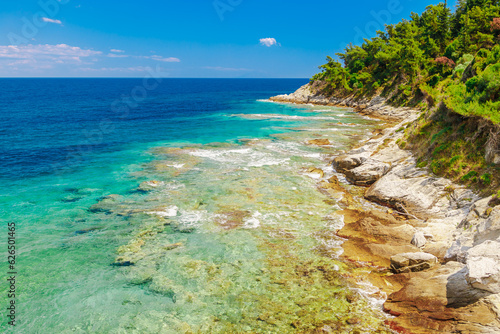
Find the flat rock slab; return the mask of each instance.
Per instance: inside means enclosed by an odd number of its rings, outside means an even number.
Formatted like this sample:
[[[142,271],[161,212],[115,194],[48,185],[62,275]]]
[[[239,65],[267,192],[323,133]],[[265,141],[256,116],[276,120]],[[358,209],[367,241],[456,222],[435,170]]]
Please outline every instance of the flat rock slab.
[[[390,170],[391,166],[390,164],[375,160],[371,159],[368,159],[359,166],[349,170],[346,170],[344,173],[349,181],[355,184],[364,186],[373,184]]]
[[[492,293],[500,293],[500,242],[489,240],[468,250],[466,258],[468,271],[467,276],[467,281],[475,288],[491,292]]]
[[[398,273],[402,273],[415,272],[425,270],[430,268],[437,264],[437,257],[431,254],[427,253],[419,252],[414,253],[403,253],[395,255],[391,257],[391,268],[394,272]]]
[[[427,218],[439,216],[444,214],[435,204],[443,198],[446,194],[443,185],[433,178],[427,177],[403,178],[395,173],[391,172],[382,177],[371,186],[365,194],[365,198],[372,201],[398,208],[401,206],[406,210],[420,218]]]
[[[337,171],[338,172],[343,173],[346,171],[350,170],[359,166],[363,163],[368,159],[368,153],[360,153],[362,154],[348,155],[343,155],[336,157],[333,161],[333,166]]]

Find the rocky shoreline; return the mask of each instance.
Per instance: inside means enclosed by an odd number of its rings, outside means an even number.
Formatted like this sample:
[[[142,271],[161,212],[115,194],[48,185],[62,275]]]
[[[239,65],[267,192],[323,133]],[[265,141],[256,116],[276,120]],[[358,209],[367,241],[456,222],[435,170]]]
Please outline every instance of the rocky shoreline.
[[[346,205],[343,211],[345,226],[338,232],[338,236],[345,238],[343,258],[357,265],[371,268],[368,280],[388,295],[383,309],[395,317],[389,324],[395,330],[402,333],[499,333],[500,329],[500,202],[496,197],[481,198],[472,191],[443,178],[431,174],[427,169],[419,168],[411,152],[400,149],[398,143],[402,140],[404,128],[419,117],[420,111],[408,108],[395,108],[387,105],[383,97],[376,97],[370,100],[357,100],[353,97],[341,98],[328,98],[320,94],[314,86],[307,84],[291,94],[272,97],[271,101],[277,102],[342,106],[351,107],[365,115],[397,121],[396,125],[385,129],[377,136],[363,143],[357,148],[334,159],[333,164],[336,171],[343,174],[351,185],[363,187],[364,195],[354,200],[376,203],[376,207],[369,211]],[[318,187],[324,192],[344,187],[336,178],[319,181]]]

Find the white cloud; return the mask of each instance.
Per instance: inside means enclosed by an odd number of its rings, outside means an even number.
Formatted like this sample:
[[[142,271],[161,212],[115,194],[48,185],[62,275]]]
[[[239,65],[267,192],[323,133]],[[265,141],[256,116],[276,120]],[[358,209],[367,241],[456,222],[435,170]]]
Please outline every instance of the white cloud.
[[[62,22],[60,20],[50,19],[51,18],[42,17],[42,21],[50,23],[54,23],[57,24],[62,25]]]
[[[119,53],[123,53],[126,51],[122,50],[116,49],[111,49],[110,52]]]
[[[79,47],[75,47],[64,44],[52,45],[45,44],[45,45],[40,44],[38,45],[30,45],[16,46],[12,45],[4,46],[0,46],[0,65],[9,65],[11,70],[18,71],[38,73],[38,71],[52,68],[56,65],[73,65],[92,64],[92,61],[95,61],[94,56],[101,55],[101,52],[88,49],[83,49]]]
[[[279,42],[278,44],[275,38],[261,38],[260,40],[260,44],[266,46],[266,47],[270,47],[274,45],[276,45],[280,46]]]
[[[147,56],[144,58],[149,58],[155,60],[165,62],[180,62],[180,59],[174,57],[170,57],[166,58],[161,56],[155,55],[148,57]]]
[[[252,71],[254,70],[243,68],[231,68],[216,66],[217,67],[205,66],[207,67],[203,67],[203,68],[211,70],[222,71],[234,72],[241,71]]]
[[[150,67],[138,66],[134,67],[111,67],[93,68],[89,68],[89,67],[85,68],[81,68],[78,70],[85,72],[141,72],[150,71],[154,70]]]
[[[56,58],[74,58],[87,57],[101,55],[103,52],[87,49],[83,49],[79,47],[75,47],[64,44],[51,45],[47,44],[32,45],[27,45],[15,46],[17,45],[0,46],[0,58],[26,59],[33,58],[53,59]]]
[[[124,58],[129,57],[128,55],[118,54],[110,53],[106,56],[112,58]]]

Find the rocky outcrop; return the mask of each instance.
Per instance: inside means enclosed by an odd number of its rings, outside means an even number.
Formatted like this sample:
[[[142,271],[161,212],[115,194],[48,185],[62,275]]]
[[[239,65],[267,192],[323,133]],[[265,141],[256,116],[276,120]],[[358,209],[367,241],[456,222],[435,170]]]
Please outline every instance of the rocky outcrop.
[[[417,231],[414,235],[411,241],[411,244],[419,248],[424,247],[427,242],[427,239],[424,233],[420,231]],[[429,236],[431,236],[430,234]]]
[[[500,242],[491,240],[488,240],[468,250],[466,258],[467,268],[467,281],[475,288],[491,292],[496,294],[500,293]]]
[[[363,163],[368,159],[368,154],[364,153],[366,154],[360,153],[362,154],[344,155],[335,158],[333,161],[333,165],[335,169],[339,172],[343,173],[346,171],[350,170],[359,166]]]
[[[347,239],[343,245],[343,259],[362,264],[369,264],[375,268],[390,267],[395,274],[372,279],[384,291],[390,294],[384,306],[385,310],[396,317],[391,323],[391,328],[405,328],[414,333],[500,333],[500,199],[493,197],[481,199],[473,192],[446,179],[434,176],[428,170],[419,168],[410,152],[400,149],[396,142],[403,137],[403,131],[399,131],[418,117],[418,111],[407,108],[394,108],[386,105],[384,97],[376,97],[370,100],[356,99],[352,97],[327,97],[321,94],[321,84],[315,83],[303,86],[293,94],[274,97],[272,101],[292,103],[307,103],[353,107],[359,112],[366,115],[403,119],[400,123],[383,131],[381,136],[368,140],[360,147],[334,159],[333,166],[336,171],[345,175],[348,182],[357,185],[370,186],[363,195],[366,200],[388,207],[385,215],[374,209],[363,213],[349,209],[343,211],[346,225],[336,235]],[[322,181],[319,188],[326,193],[340,192],[342,188],[336,177],[333,183]],[[351,197],[349,203],[357,201]]]
[[[463,264],[456,262],[450,262],[445,265],[434,270],[416,273],[412,273],[408,281],[402,289],[390,295],[384,305],[384,309],[389,313],[396,316],[394,322],[414,333],[497,333],[500,326],[498,315],[499,298],[491,295],[482,290],[471,288],[466,279],[466,270]]]
[[[395,255],[391,257],[391,270],[396,273],[404,273],[415,272],[424,270],[429,269],[434,266],[437,262],[437,257],[431,254],[422,252],[418,252],[416,253],[404,253]]]
[[[386,104],[386,99],[380,96],[370,98],[358,98],[354,96],[341,97],[327,96],[323,94],[324,83],[316,81],[305,85],[301,87],[296,91],[290,94],[278,95],[270,98],[269,100],[275,102],[287,103],[306,104],[326,105],[346,107],[350,107],[355,108],[358,112],[372,116],[377,117],[396,119],[405,119],[415,112],[410,108],[398,108],[392,107]]]
[[[364,186],[373,184],[390,170],[391,166],[390,164],[379,161],[372,159],[368,159],[361,165],[355,168],[347,170],[344,173],[349,181],[355,184]]]

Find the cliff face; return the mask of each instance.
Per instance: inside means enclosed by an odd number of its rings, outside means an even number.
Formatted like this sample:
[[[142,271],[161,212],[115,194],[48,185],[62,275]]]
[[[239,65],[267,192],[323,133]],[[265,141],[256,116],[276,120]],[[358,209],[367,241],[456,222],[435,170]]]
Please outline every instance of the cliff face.
[[[276,102],[288,103],[326,105],[344,107],[351,107],[362,113],[374,117],[378,117],[392,119],[403,119],[411,116],[413,109],[408,107],[396,108],[386,104],[386,99],[380,96],[372,98],[358,98],[353,95],[345,97],[328,97],[323,92],[323,84],[316,80],[315,82],[306,84],[291,94],[278,95],[270,98],[269,100]]]
[[[500,328],[500,200],[496,195],[482,197],[465,186],[435,175],[421,165],[411,152],[400,148],[402,141],[406,140],[413,125],[423,118],[426,112],[408,108],[396,108],[386,105],[383,97],[376,97],[370,100],[357,100],[352,97],[342,98],[328,98],[321,94],[321,87],[308,84],[291,94],[272,97],[272,101],[294,103],[310,103],[353,107],[364,114],[399,119],[400,123],[389,129],[384,130],[383,136],[368,141],[358,148],[334,159],[334,168],[345,175],[349,183],[367,187],[365,199],[387,207],[385,215],[372,213],[355,213],[356,218],[346,224],[338,234],[349,239],[345,244],[345,258],[352,261],[371,262],[391,268],[393,275],[383,276],[383,283],[376,284],[384,291],[391,293],[384,306],[385,310],[396,317],[392,323],[397,329],[399,325],[415,333],[453,332],[462,333],[499,333]],[[399,288],[390,290],[387,285],[387,281]]]

